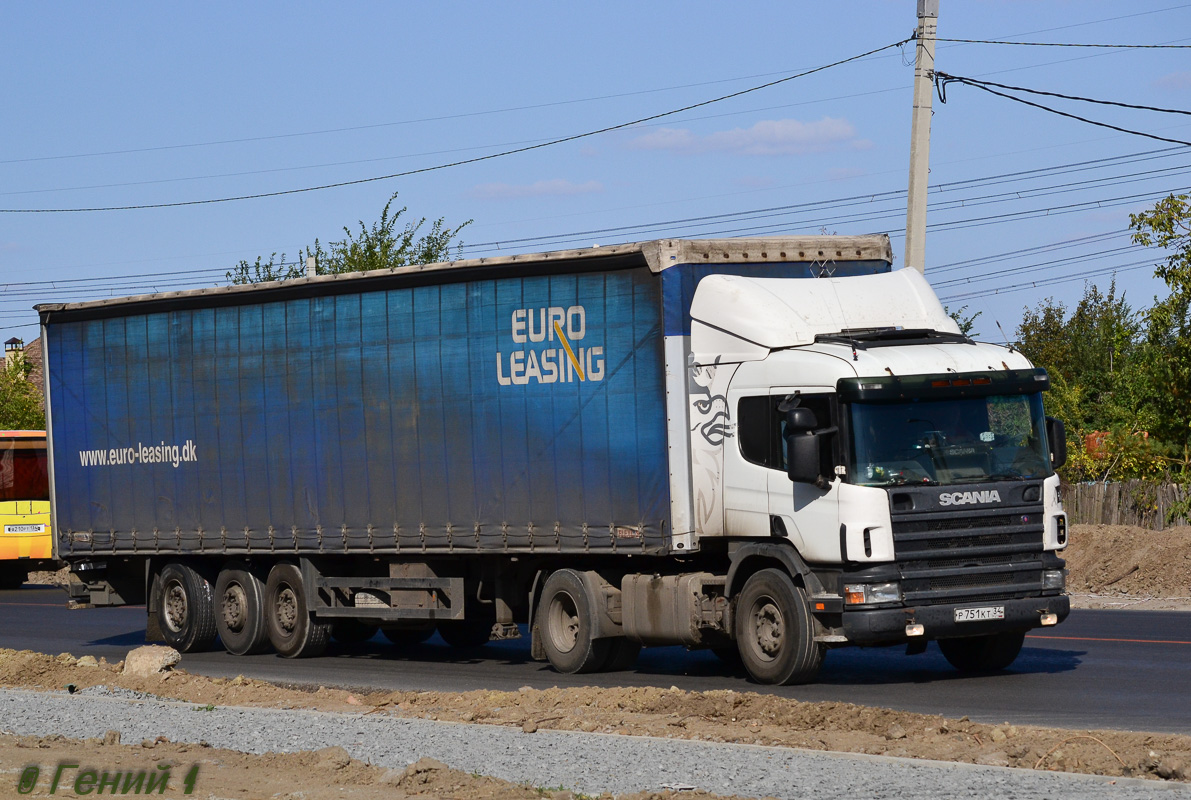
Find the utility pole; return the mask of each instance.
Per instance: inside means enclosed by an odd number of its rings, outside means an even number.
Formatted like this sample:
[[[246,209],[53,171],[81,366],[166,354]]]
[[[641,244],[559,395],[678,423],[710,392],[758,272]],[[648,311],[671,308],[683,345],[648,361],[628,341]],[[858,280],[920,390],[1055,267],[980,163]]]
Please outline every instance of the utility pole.
[[[927,196],[929,172],[929,154],[932,108],[934,59],[939,0],[918,0],[917,7],[918,23],[916,37],[916,63],[914,84],[912,128],[905,245],[905,265],[924,273]]]

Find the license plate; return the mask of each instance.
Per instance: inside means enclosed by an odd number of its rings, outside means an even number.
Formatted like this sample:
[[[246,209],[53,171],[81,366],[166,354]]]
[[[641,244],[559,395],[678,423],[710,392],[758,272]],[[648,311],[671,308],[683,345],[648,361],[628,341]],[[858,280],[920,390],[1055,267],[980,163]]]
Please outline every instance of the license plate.
[[[46,530],[44,525],[37,525],[31,524],[29,525],[4,525],[4,532],[7,534],[21,534],[42,533]]]
[[[962,622],[1004,619],[1004,606],[995,606],[993,607],[984,607],[955,609],[954,614],[954,621],[958,623]]]

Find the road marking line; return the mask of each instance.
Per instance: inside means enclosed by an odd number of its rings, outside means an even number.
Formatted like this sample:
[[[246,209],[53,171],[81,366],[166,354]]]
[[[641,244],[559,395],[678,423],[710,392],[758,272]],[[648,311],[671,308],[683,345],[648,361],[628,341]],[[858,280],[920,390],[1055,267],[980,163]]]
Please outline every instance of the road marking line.
[[[1037,635],[1027,635],[1026,638],[1037,639],[1072,640],[1073,641],[1101,641],[1108,642],[1141,643],[1176,644],[1191,645],[1191,641],[1165,640],[1155,640],[1112,638],[1090,637],[1045,636]]]

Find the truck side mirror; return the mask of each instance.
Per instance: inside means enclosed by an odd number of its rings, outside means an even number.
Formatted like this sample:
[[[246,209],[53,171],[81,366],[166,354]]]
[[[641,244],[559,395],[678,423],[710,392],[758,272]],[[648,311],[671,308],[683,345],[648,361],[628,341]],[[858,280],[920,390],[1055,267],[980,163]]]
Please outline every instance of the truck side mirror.
[[[1046,417],[1046,428],[1047,438],[1051,453],[1052,468],[1057,470],[1066,462],[1067,456],[1066,446],[1065,427],[1063,422],[1053,417]]]
[[[792,432],[788,433],[786,437],[787,449],[787,471],[789,479],[793,482],[818,484],[820,480],[819,468],[820,464],[820,440],[818,436],[808,432]]]
[[[803,433],[811,431],[818,427],[818,421],[813,411],[810,408],[800,407],[789,408],[786,412],[786,434],[795,433]]]

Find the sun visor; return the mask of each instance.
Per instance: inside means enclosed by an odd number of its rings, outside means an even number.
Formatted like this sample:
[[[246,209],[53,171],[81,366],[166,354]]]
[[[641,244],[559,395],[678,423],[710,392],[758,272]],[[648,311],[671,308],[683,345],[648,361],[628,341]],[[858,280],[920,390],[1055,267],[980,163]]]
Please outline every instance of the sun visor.
[[[922,274],[911,268],[890,273],[838,278],[798,279],[754,278],[715,274],[701,279],[691,305],[691,349],[697,364],[763,359],[770,350],[812,344],[818,335],[877,328],[920,329],[959,334],[958,326],[945,310]]]

